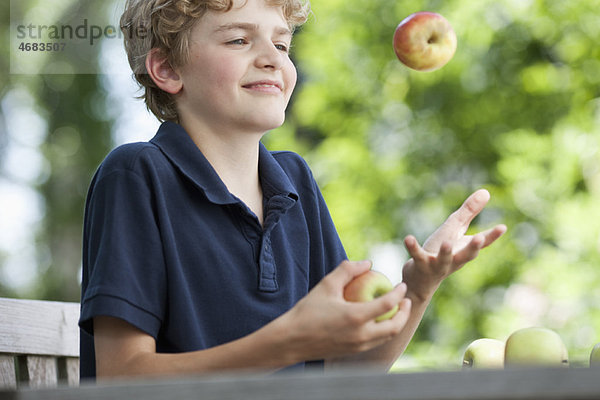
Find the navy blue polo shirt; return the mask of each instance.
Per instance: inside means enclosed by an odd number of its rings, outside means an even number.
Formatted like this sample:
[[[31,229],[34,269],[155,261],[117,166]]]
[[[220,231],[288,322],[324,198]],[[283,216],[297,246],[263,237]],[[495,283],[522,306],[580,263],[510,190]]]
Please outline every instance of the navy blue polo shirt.
[[[260,143],[259,170],[264,200],[264,227],[242,201],[230,193],[215,171],[182,127],[174,123],[164,122],[151,142],[129,144],[118,147],[108,155],[93,178],[86,202],[83,245],[83,273],[81,307],[81,378],[96,376],[93,340],[93,316],[106,315],[123,319],[155,338],[158,352],[171,353],[200,350],[235,340],[257,330],[288,310],[328,273],[347,257],[317,185],[305,161],[293,152],[270,152]]]

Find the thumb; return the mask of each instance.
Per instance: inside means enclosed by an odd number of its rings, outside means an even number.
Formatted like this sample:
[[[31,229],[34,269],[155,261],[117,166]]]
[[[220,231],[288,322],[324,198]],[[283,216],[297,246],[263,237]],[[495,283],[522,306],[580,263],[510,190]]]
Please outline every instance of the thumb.
[[[465,200],[461,206],[452,216],[456,221],[460,225],[468,226],[473,219],[481,212],[488,202],[490,198],[490,194],[487,190],[483,189],[479,189],[472,194]]]
[[[330,280],[337,286],[343,288],[355,278],[371,269],[372,263],[371,261],[353,261],[345,260],[336,267],[329,275]]]

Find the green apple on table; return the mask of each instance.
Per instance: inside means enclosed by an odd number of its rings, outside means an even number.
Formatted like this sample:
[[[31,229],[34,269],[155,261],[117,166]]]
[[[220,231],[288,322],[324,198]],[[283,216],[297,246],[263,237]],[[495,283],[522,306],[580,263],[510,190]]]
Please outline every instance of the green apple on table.
[[[504,365],[504,360],[505,342],[496,339],[486,338],[480,338],[470,343],[466,349],[463,356],[463,368],[502,369]]]
[[[370,270],[355,278],[344,288],[344,297],[347,301],[356,302],[365,302],[370,301],[387,293],[393,289],[394,287],[388,277],[379,271]],[[378,322],[392,318],[396,313],[398,309],[396,305],[393,309],[379,316],[375,320]]]
[[[556,367],[568,367],[568,352],[566,347],[559,334],[549,329],[541,327],[530,327],[517,330],[510,335],[506,342],[505,349],[505,366],[533,366]]]
[[[441,15],[433,12],[422,11],[410,15],[397,26],[393,38],[393,46],[398,59],[408,67],[418,71],[432,71],[441,68],[453,57],[457,47],[457,37],[449,21]]]
[[[590,367],[600,367],[600,343],[597,343],[593,348],[590,355]]]

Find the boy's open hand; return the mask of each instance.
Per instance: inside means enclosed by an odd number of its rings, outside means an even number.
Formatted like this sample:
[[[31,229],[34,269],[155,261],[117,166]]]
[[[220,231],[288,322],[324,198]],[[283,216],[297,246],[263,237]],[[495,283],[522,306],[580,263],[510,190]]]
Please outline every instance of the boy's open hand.
[[[481,249],[488,246],[505,233],[506,225],[498,225],[490,229],[471,236],[465,234],[471,222],[483,209],[491,197],[487,190],[481,189],[469,196],[458,210],[451,214],[448,218],[426,241],[422,248],[414,236],[405,237],[405,245],[412,258],[403,266],[403,281],[407,283],[408,289],[412,295],[422,300],[426,300],[432,295],[445,278],[476,257]]]
[[[283,317],[289,317],[293,333],[287,344],[294,342],[297,352],[302,353],[301,358],[305,360],[330,358],[369,350],[391,339],[403,329],[410,314],[411,302],[406,297],[406,284],[400,284],[388,293],[369,302],[359,303],[346,301],[343,296],[344,287],[356,277],[370,269],[370,262],[358,262],[344,261],[318,284]],[[399,310],[393,318],[375,323],[375,318],[390,310],[398,304]]]

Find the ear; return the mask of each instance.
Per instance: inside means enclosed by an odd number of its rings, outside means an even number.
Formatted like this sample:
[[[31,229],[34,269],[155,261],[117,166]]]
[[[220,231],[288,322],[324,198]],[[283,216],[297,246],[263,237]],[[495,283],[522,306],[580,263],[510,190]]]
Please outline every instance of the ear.
[[[171,66],[167,58],[160,49],[154,48],[148,54],[145,61],[146,69],[154,83],[162,90],[171,94],[176,94],[183,88],[183,83],[180,77],[177,73]]]

